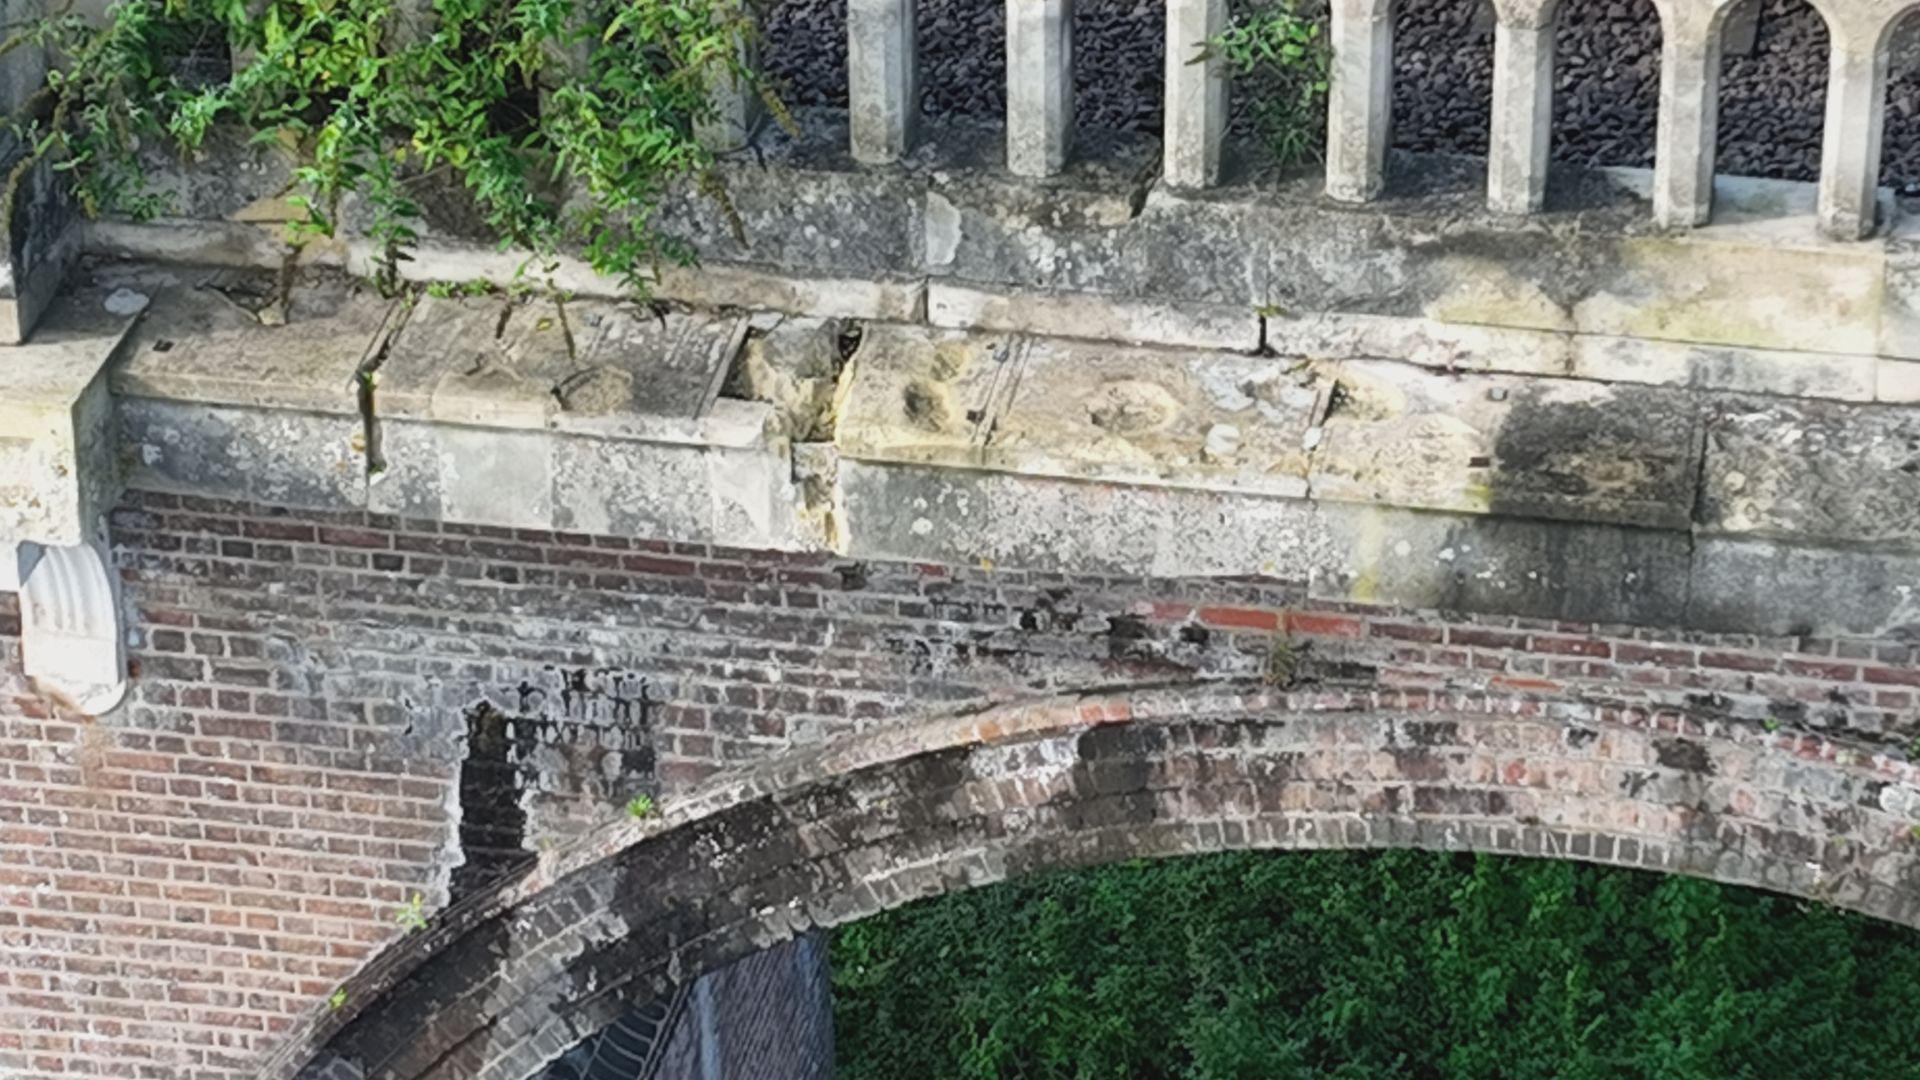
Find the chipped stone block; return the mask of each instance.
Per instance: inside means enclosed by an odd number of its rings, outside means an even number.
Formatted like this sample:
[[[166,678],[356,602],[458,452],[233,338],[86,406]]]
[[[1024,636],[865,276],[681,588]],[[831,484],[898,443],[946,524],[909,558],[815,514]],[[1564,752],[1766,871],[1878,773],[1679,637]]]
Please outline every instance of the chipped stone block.
[[[380,417],[441,420],[486,426],[546,428],[566,412],[587,416],[652,416],[690,421],[704,413],[745,330],[739,317],[683,312],[658,313],[630,304],[588,300],[559,305],[548,299],[519,300],[501,296],[421,297],[388,347],[380,368],[376,411]],[[591,382],[601,387],[589,408],[581,391]]]
[[[121,471],[114,452],[113,407],[105,370],[127,330],[128,319],[70,299],[56,306],[33,343],[11,347],[0,359],[0,541],[27,541],[54,546],[82,544],[97,534],[100,516],[118,495]]]
[[[1006,403],[995,412],[982,459],[990,466],[1023,473],[1201,488],[1274,496],[1301,497],[1307,495],[1308,433],[1330,385],[1303,362],[1226,353],[1174,353],[1057,339],[1025,339]]]

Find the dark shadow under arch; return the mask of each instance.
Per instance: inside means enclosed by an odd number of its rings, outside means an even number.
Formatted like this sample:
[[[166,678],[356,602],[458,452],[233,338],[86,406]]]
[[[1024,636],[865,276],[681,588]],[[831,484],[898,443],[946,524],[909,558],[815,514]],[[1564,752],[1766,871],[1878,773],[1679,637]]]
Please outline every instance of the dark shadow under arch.
[[[1909,925],[1920,924],[1920,872],[1913,822],[1920,817],[1920,768],[1804,734],[1670,712],[1475,694],[1319,689],[1292,692],[1217,684],[1028,703],[880,728],[854,740],[796,751],[710,783],[670,805],[660,821],[615,823],[523,871],[395,945],[344,987],[340,1006],[315,1012],[262,1076],[522,1079],[627,1009],[697,975],[813,928],[851,921],[920,898],[1051,868],[1233,849],[1414,847],[1569,858],[1663,870],[1811,898]]]

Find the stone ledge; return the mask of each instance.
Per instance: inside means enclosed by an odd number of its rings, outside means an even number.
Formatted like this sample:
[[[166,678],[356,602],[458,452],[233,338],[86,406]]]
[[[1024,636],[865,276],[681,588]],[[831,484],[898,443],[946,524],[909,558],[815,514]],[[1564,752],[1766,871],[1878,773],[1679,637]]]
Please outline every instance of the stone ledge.
[[[654,314],[611,303],[429,297],[391,305],[323,276],[284,293],[301,324],[234,314],[235,299],[161,275],[116,375],[120,450],[143,486],[299,506],[361,508],[408,517],[790,550],[829,547],[852,554],[1096,573],[1264,575],[1305,582],[1316,597],[1555,618],[1770,632],[1897,633],[1920,623],[1920,410],[1551,378],[1433,371],[1419,365],[1115,345],[1076,339],[684,310]],[[101,309],[136,271],[114,266],[72,300]],[[579,372],[601,372],[605,385],[574,398]],[[371,399],[358,400],[362,371],[379,376]]]

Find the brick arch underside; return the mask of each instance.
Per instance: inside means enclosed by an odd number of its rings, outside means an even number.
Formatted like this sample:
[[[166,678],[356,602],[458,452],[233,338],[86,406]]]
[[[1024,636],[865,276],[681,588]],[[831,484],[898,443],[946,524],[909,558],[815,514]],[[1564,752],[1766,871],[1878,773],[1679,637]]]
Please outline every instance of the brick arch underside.
[[[1908,925],[1920,925],[1920,771],[1906,762],[1799,733],[1675,713],[1515,699],[1217,688],[1052,700],[885,727],[857,740],[791,753],[678,798],[657,821],[613,823],[400,942],[349,983],[341,1006],[321,1009],[290,1041],[266,1076],[521,1079],[610,1021],[627,1005],[813,927],[846,923],[914,900],[1046,869],[1235,849],[1414,847],[1570,858],[1681,873],[1817,899]]]

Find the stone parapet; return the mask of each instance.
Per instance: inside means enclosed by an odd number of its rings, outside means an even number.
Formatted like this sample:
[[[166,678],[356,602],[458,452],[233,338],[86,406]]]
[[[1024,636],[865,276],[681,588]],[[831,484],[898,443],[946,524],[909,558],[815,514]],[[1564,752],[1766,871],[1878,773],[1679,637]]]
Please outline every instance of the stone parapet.
[[[1644,210],[1660,179],[1642,170],[1567,173],[1542,213],[1514,218],[1480,204],[1476,166],[1456,159],[1407,159],[1380,199],[1357,206],[1324,199],[1317,175],[1277,172],[1230,144],[1220,183],[1200,189],[1171,186],[1159,177],[1160,148],[1150,141],[1101,141],[1050,176],[1021,176],[1004,169],[998,128],[956,126],[883,166],[850,157],[843,113],[806,111],[798,134],[764,128],[751,155],[721,162],[731,214],[694,195],[667,207],[660,225],[699,248],[701,267],[663,269],[655,293],[676,301],[1141,343],[1276,351],[1330,359],[1386,358],[1434,367],[1870,401],[1920,401],[1919,232],[1897,219],[1871,241],[1825,241],[1809,226],[1819,207],[1812,185],[1718,177],[1714,223],[1687,232],[1658,229]],[[201,193],[200,217],[148,225],[101,222],[88,235],[96,252],[278,268],[285,254],[259,227],[221,217],[247,214],[277,171],[257,168],[228,190]],[[420,280],[512,280],[522,257],[431,237],[401,271]],[[617,295],[618,285],[562,258],[554,283],[583,297]],[[305,257],[359,271],[373,266],[366,245],[353,241]]]

